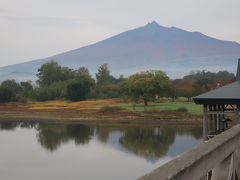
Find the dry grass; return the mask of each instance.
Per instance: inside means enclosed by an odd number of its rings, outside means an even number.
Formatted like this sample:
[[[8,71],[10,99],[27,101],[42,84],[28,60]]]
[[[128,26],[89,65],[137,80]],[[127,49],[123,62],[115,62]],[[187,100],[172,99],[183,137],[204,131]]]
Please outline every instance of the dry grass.
[[[148,107],[150,109],[141,109],[142,105],[137,106],[135,111],[132,108],[133,104],[131,102],[127,102],[121,99],[108,99],[106,100],[96,100],[76,102],[60,101],[34,102],[18,103],[20,102],[10,103],[0,103],[0,118],[21,118],[44,119],[67,120],[84,120],[88,121],[95,120],[99,122],[103,120],[119,122],[124,121],[132,122],[137,121],[146,122],[144,123],[160,121],[161,122],[178,122],[196,122],[196,119],[200,119],[198,116],[192,115],[187,112],[178,112],[174,109],[172,110],[160,108],[152,108],[153,105]],[[108,111],[101,111],[101,107],[102,108],[107,106],[108,107]],[[117,111],[112,109],[112,107],[117,108]],[[156,106],[158,107],[160,105],[155,105]],[[109,111],[110,106],[111,111]]]
[[[81,111],[98,111],[102,106],[106,105],[110,105],[114,104],[115,105],[126,104],[126,102],[124,100],[120,99],[109,99],[107,100],[102,100],[82,101],[78,102],[58,101],[54,101],[40,102],[36,102],[16,103],[4,103],[0,104],[0,110],[12,110],[33,111],[62,111],[66,110]]]

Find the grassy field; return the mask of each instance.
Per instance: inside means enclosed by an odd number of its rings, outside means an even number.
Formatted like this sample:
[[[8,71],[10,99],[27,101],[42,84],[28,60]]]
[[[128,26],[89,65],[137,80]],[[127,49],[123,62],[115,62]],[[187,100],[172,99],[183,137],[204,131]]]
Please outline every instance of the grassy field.
[[[54,101],[38,102],[16,103],[12,103],[0,104],[0,110],[15,110],[38,111],[59,111],[70,110],[83,111],[87,112],[88,111],[92,112],[94,111],[96,112],[104,106],[115,106],[122,107],[123,110],[132,111],[152,111],[150,110],[161,111],[176,110],[180,108],[184,108],[190,113],[194,115],[202,115],[202,107],[201,105],[197,105],[193,102],[180,101],[172,102],[151,103],[150,102],[148,106],[144,106],[143,104],[136,104],[132,102],[128,102],[121,99],[107,99],[105,100],[92,100],[76,102],[60,101]]]
[[[94,120],[98,122],[102,120],[113,121],[117,121],[122,122],[123,120],[129,122],[135,122],[149,123],[150,121],[154,123],[158,122],[160,123],[164,122],[165,123],[171,122],[176,123],[183,123],[200,122],[202,118],[202,106],[196,105],[192,102],[181,101],[173,102],[149,103],[149,105],[145,106],[141,104],[135,104],[132,102],[121,99],[108,99],[104,100],[93,100],[77,102],[59,101],[33,102],[19,103],[21,102],[5,103],[0,104],[0,119],[8,118],[13,119],[25,119],[27,118],[31,120],[43,119],[47,120],[51,119],[62,120],[83,120],[88,121]]]
[[[181,102],[166,102],[150,104],[148,106],[140,105],[142,104],[132,105],[127,104],[125,105],[123,104],[122,106],[130,110],[136,111],[153,110],[176,110],[180,108],[186,108],[188,112],[194,115],[201,115],[202,113],[202,107],[201,105],[197,105],[193,102],[185,102],[179,101]]]

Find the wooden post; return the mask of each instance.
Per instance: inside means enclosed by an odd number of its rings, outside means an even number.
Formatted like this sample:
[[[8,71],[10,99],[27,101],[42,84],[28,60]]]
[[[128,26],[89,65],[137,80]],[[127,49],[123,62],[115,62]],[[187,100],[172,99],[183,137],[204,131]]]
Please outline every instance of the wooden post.
[[[223,120],[225,119],[225,115],[223,113],[221,116],[222,121]],[[225,109],[225,106],[223,104],[222,106],[222,110],[224,113]]]
[[[208,125],[209,129],[208,127],[208,136],[209,134],[214,135],[215,134],[214,131],[214,124],[215,118],[214,120],[215,116],[214,114],[210,114],[208,120],[209,127]],[[215,105],[209,105],[209,111],[213,111],[215,107]]]
[[[240,106],[238,104],[237,106],[237,114],[236,112],[237,116],[237,123],[240,123]]]
[[[209,122],[208,118],[208,114],[207,113],[208,109],[208,105],[204,104],[203,107],[203,138],[204,140],[208,140],[208,123],[209,125],[208,120]]]
[[[220,114],[214,114],[213,117],[213,129],[212,130],[216,136],[217,132],[218,134],[218,129],[217,131],[218,127],[217,124],[218,126],[218,115]],[[218,111],[219,109],[216,108],[219,106],[215,105],[214,104],[213,109],[214,111]]]

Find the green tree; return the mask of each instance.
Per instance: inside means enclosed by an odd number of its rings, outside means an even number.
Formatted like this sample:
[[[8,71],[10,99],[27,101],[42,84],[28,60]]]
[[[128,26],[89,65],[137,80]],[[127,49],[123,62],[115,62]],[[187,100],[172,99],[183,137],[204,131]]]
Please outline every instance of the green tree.
[[[13,91],[9,88],[4,86],[0,86],[0,102],[9,102],[13,100],[16,96]]]
[[[91,90],[94,86],[95,83],[93,79],[86,76],[82,76],[81,78],[75,79],[71,81],[70,82],[67,86],[66,90],[67,98],[68,98],[73,101],[78,101],[85,100],[86,98],[86,96]]]
[[[5,87],[11,90],[13,92],[11,93],[18,94],[21,92],[22,92],[22,88],[21,85],[14,80],[5,80],[7,81],[3,81],[1,85],[3,87]]]
[[[193,98],[194,94],[194,89],[193,89],[181,88],[183,89],[178,89],[178,92],[179,96],[187,98],[188,102],[190,102],[192,96]]]
[[[120,98],[121,94],[120,87],[118,84],[111,84],[107,85],[104,85],[95,87],[91,92],[92,93],[88,94],[88,98],[95,99],[105,99],[116,98]]]
[[[196,80],[206,78],[218,79],[223,78],[233,78],[234,76],[234,74],[227,71],[220,71],[216,73],[203,70],[202,71],[198,70],[196,71],[194,71],[190,72],[190,74],[183,77],[183,79],[188,80]]]
[[[147,71],[139,73],[137,73],[127,78],[123,84],[122,85],[122,90],[127,96],[131,97],[134,101],[142,100],[144,101],[144,105],[147,106],[149,101],[151,100],[155,100],[157,96],[162,96],[166,94],[172,87],[171,81],[168,77],[164,72],[155,70],[150,70],[152,71]]]
[[[79,77],[86,76],[91,78],[91,76],[88,69],[85,67],[81,67],[76,71],[75,75],[76,73],[76,77]]]
[[[60,99],[64,99],[66,96],[66,88],[69,82],[70,81],[59,81],[61,82],[56,82],[49,86],[41,87],[40,88],[36,88],[32,91],[31,96],[34,99],[40,101],[55,100]]]
[[[67,67],[61,67],[60,75],[60,79],[58,80],[63,81],[65,81],[71,79],[73,79],[75,75],[75,74],[74,70],[71,69]]]
[[[100,66],[97,73],[96,74],[97,85],[102,85],[113,84],[115,82],[115,78],[110,74],[110,72],[109,68],[107,64],[104,64]]]
[[[33,85],[32,87],[31,81],[28,81],[24,82],[20,82],[20,85],[22,89],[22,93],[24,96],[28,96],[31,91],[33,90]]]
[[[74,72],[73,70],[68,68],[69,67],[61,67],[57,62],[51,61],[50,62],[43,64],[38,70],[37,76],[38,78],[37,82],[40,86],[41,87],[48,86],[56,82],[63,81],[65,81],[73,78],[74,76]]]

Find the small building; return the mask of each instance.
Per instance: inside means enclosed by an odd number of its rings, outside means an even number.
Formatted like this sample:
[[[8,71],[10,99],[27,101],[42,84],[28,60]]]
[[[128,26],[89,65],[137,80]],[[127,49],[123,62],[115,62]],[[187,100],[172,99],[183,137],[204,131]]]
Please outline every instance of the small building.
[[[227,115],[231,114],[235,115],[237,120],[239,124],[240,122],[240,58],[238,61],[238,66],[237,70],[236,81],[232,83],[222,87],[213,90],[195,97],[193,99],[196,104],[202,104],[203,106],[203,138],[206,140],[217,134],[221,133],[223,131],[228,128],[228,121],[230,121],[230,119],[225,117]]]

